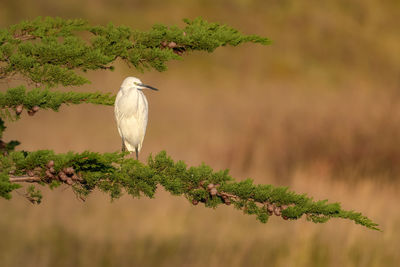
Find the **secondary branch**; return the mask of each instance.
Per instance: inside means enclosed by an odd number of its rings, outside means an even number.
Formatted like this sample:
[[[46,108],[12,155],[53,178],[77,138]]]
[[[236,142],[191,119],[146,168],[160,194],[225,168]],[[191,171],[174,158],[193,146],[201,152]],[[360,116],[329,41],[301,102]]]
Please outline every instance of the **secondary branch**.
[[[33,176],[35,177],[27,176],[11,176],[9,179],[10,182],[14,183],[25,182],[29,182],[33,183],[36,182],[40,182],[41,180],[41,178],[39,177]]]

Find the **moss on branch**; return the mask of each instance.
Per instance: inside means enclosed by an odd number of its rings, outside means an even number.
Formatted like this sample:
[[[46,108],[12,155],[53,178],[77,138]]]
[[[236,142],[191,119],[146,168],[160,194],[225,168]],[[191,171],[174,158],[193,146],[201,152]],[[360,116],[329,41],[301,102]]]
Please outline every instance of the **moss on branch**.
[[[308,220],[317,223],[323,223],[332,218],[341,218],[348,219],[371,229],[378,230],[378,225],[359,213],[342,210],[339,203],[329,203],[325,201],[315,201],[304,194],[297,194],[291,191],[286,187],[275,187],[271,185],[254,185],[251,179],[237,182],[228,174],[228,170],[214,172],[209,166],[203,164],[197,167],[189,167],[182,161],[174,162],[164,151],[154,157],[150,156],[147,165],[131,158],[127,158],[121,153],[111,153],[101,154],[92,152],[59,154],[55,154],[50,150],[31,152],[12,152],[6,156],[0,156],[0,196],[7,198],[11,197],[10,193],[19,186],[14,183],[21,181],[21,177],[27,177],[23,181],[40,183],[54,188],[64,183],[70,186],[79,197],[84,199],[96,188],[110,195],[112,199],[119,198],[125,192],[133,197],[146,196],[152,198],[156,191],[158,184],[173,195],[182,195],[195,205],[202,203],[207,207],[215,208],[220,204],[231,205],[247,214],[255,215],[258,220],[265,223],[269,217],[275,215],[287,220],[296,220],[305,215]],[[27,195],[31,199],[41,201],[41,196],[36,189],[31,188]]]

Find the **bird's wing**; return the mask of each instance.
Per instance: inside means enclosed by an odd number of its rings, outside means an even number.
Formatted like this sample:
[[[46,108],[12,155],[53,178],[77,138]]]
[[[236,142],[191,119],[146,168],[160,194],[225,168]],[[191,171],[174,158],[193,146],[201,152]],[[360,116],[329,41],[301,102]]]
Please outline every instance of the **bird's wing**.
[[[119,133],[122,138],[123,136],[120,129],[120,124],[122,117],[122,113],[120,109],[120,103],[122,95],[121,89],[117,94],[114,106],[114,113],[117,124],[117,128]]]
[[[138,150],[140,150],[144,137],[146,131],[148,116],[148,105],[147,100],[143,93],[139,92],[135,89],[128,93],[124,93],[120,92],[117,95],[115,105],[115,115],[118,126],[118,129],[121,136],[124,139],[128,149],[128,151],[130,147],[138,147]]]

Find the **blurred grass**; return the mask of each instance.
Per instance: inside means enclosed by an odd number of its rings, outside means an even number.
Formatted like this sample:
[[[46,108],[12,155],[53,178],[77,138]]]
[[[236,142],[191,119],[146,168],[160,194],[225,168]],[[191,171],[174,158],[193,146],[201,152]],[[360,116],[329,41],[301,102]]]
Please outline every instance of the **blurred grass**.
[[[135,200],[125,197],[113,203],[99,193],[92,196],[83,204],[75,198],[70,190],[57,190],[57,192],[46,192],[44,203],[39,206],[33,206],[18,195],[11,204],[1,203],[2,215],[0,219],[0,258],[4,266],[202,266],[263,266],[267,265],[280,266],[397,266],[400,259],[398,252],[399,240],[400,213],[397,207],[398,187],[380,186],[372,182],[353,187],[344,182],[328,182],[319,176],[310,179],[310,174],[298,173],[292,187],[298,191],[307,192],[320,198],[329,195],[330,199],[341,201],[346,208],[354,207],[379,221],[384,232],[374,232],[343,220],[334,220],[326,224],[316,225],[302,220],[294,222],[286,222],[274,217],[265,225],[228,207],[212,210],[201,207],[193,207],[188,202],[160,191],[154,200],[143,199]]]
[[[54,192],[45,192],[44,203],[36,208],[16,193],[12,201],[0,200],[0,266],[245,266],[397,266],[399,262],[400,213],[398,208],[400,179],[400,75],[400,33],[397,25],[400,15],[400,2],[371,0],[298,2],[293,0],[265,1],[258,0],[188,1],[177,0],[163,1],[47,1],[4,0],[0,4],[0,27],[41,15],[87,18],[91,23],[108,23],[123,24],[139,29],[147,29],[155,23],[180,24],[182,18],[199,16],[231,25],[246,33],[264,35],[275,41],[272,46],[245,45],[237,48],[224,47],[211,54],[196,53],[179,62],[170,62],[168,72],[140,74],[118,63],[116,72],[88,73],[93,83],[81,90],[100,90],[115,93],[124,77],[134,75],[162,90],[147,94],[150,105],[150,119],[142,153],[142,161],[149,154],[165,149],[176,159],[181,159],[191,164],[207,163],[217,169],[230,168],[233,176],[240,178],[253,177],[257,182],[291,186],[295,191],[308,193],[316,198],[342,202],[345,208],[359,210],[379,223],[385,232],[376,233],[344,221],[336,220],[324,225],[316,225],[302,221],[285,222],[274,218],[266,226],[227,207],[215,211],[197,207],[160,191],[154,200],[132,200],[126,197],[112,203],[98,192],[82,204],[68,190],[58,189]],[[40,111],[37,115],[9,124],[5,137],[22,141],[21,150],[51,149],[58,152],[91,150],[102,152],[119,150],[120,143],[111,108],[82,105],[78,107],[65,107],[58,113]],[[0,83],[3,90],[15,83]]]

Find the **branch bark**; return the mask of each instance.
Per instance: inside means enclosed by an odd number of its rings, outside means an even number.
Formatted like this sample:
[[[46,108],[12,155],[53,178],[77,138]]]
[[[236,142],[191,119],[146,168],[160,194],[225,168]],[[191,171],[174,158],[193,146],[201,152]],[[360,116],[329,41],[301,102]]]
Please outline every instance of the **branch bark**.
[[[34,183],[35,182],[40,182],[42,178],[34,176],[33,177],[29,176],[11,176],[9,179],[9,181],[13,183],[26,182]]]

